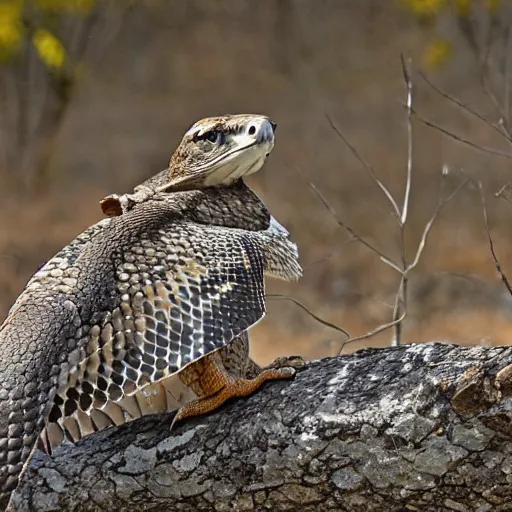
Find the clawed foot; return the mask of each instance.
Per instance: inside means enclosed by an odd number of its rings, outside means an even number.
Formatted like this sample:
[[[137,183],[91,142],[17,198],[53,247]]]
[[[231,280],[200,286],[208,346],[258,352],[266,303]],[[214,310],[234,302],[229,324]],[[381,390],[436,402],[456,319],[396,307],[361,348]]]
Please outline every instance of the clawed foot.
[[[211,395],[183,405],[178,411],[172,421],[171,426],[171,431],[176,422],[185,418],[205,414],[214,410],[230,398],[247,396],[256,391],[266,381],[292,378],[296,373],[296,367],[301,367],[305,364],[303,359],[297,356],[290,357],[282,357],[272,363],[278,365],[265,368],[255,377],[251,379],[235,378],[229,376],[222,372],[218,372],[218,377],[223,380],[223,387],[218,391]]]

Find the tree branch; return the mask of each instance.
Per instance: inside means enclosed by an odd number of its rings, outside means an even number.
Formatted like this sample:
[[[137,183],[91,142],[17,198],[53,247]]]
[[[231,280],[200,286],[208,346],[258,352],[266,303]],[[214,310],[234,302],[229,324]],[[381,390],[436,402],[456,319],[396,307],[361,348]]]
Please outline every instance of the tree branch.
[[[340,227],[344,229],[353,237],[381,258],[379,259],[401,274],[403,271],[394,261],[366,240],[360,236],[347,224],[341,219],[332,206],[318,188],[312,182],[306,182],[328,210]]]
[[[405,317],[407,312],[407,299],[408,277],[406,272],[407,266],[405,231],[408,218],[408,207],[412,184],[413,158],[413,144],[412,113],[413,97],[412,99],[413,85],[410,70],[410,59],[406,62],[403,55],[401,55],[401,61],[403,76],[407,92],[406,98],[407,116],[407,168],[405,190],[401,216],[399,224],[399,234],[401,254],[402,273],[400,277],[399,284],[395,297],[395,302],[393,310],[393,318],[390,327],[393,327],[392,346],[396,346],[401,344],[402,332],[402,321]]]
[[[478,184],[478,190],[479,190],[486,233],[488,239],[489,247],[493,260],[496,269],[500,275],[501,279],[508,291],[512,295],[512,286],[509,281],[503,269],[495,250],[494,243],[491,233],[489,225],[487,209],[484,191],[482,185],[479,181]]]
[[[291,381],[269,383],[251,397],[230,402],[212,414],[179,423],[170,434],[171,415],[147,417],[89,437],[74,446],[64,446],[56,450],[52,458],[37,452],[14,497],[15,511],[145,511],[168,510],[193,511],[222,511],[291,510],[312,511],[499,510],[512,500],[512,484],[509,480],[512,427],[511,388],[507,371],[498,372],[512,362],[512,347],[462,347],[438,343],[365,350],[350,355],[312,362]]]
[[[407,109],[407,130],[408,140],[407,163],[407,176],[403,203],[400,221],[402,231],[407,221],[409,201],[412,183],[413,153],[413,142],[412,123],[411,119],[412,115],[412,92],[413,86],[409,70],[410,62],[409,58],[407,64],[402,54],[401,57],[401,62],[404,80],[406,85],[407,93],[407,101],[406,105]]]
[[[401,323],[406,317],[407,311],[403,311],[401,316],[388,323],[380,325],[373,330],[365,334],[348,339],[342,343],[338,354],[341,355],[344,349],[347,345],[357,341],[368,339]],[[392,346],[397,346],[396,344]]]
[[[354,156],[367,171],[391,204],[398,220],[401,216],[401,213],[397,203],[387,188],[378,177],[373,169],[363,158],[356,149],[342,133],[328,114],[325,115],[329,123],[335,132],[350,150]]]
[[[422,79],[437,93],[466,112],[487,124],[491,128],[496,131],[499,135],[507,140],[507,142],[511,142],[509,137],[506,133],[502,131],[501,127],[495,124],[490,120],[475,110],[470,106],[462,102],[441,89],[432,82],[425,74],[420,71],[419,74]]]
[[[278,294],[267,294],[266,298],[270,299],[274,299],[287,300],[294,304],[300,308],[316,321],[321,324],[332,329],[336,330],[340,332],[350,339],[350,334],[344,329],[334,324],[323,319],[314,313],[302,303],[296,299],[292,297],[286,295]]]
[[[512,158],[512,153],[506,152],[493,148],[480,145],[462,137],[446,129],[427,119],[420,116],[416,111],[412,110],[412,112],[416,119],[421,123],[427,126],[436,130],[454,140],[471,148],[480,152],[494,155],[507,158]]]

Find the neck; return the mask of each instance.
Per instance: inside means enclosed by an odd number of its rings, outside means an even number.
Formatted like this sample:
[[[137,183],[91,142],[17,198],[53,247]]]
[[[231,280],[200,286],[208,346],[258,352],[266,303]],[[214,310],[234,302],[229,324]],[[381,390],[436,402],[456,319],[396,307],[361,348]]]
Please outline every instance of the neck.
[[[265,205],[260,199],[245,183],[242,178],[229,185],[222,185],[191,192],[197,195],[198,201],[189,212],[190,218],[199,223],[218,225],[252,231],[266,230],[270,224],[270,215]]]
[[[270,215],[264,204],[259,198],[245,183],[241,178],[230,184],[191,190],[162,192],[168,182],[168,176],[167,171],[162,171],[155,176],[147,180],[137,187],[133,194],[115,195],[109,196],[102,201],[103,212],[110,216],[124,215],[134,210],[140,210],[145,203],[160,203],[164,210],[179,212],[185,217],[198,223],[232,227],[254,231],[267,229],[270,221]],[[109,200],[116,206],[109,211]]]

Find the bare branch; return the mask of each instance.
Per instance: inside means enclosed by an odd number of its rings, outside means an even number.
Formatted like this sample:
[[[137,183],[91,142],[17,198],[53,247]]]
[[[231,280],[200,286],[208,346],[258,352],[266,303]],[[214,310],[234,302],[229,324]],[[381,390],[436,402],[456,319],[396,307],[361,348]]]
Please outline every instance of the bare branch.
[[[369,333],[346,341],[341,348],[340,353],[345,344],[372,336],[394,326],[393,346],[400,345],[401,322],[405,317],[407,309],[407,295],[408,275],[417,265],[424,251],[428,237],[435,221],[441,210],[466,184],[469,180],[463,181],[446,199],[440,199],[433,214],[425,226],[413,260],[409,265],[407,262],[405,244],[405,229],[408,218],[410,197],[412,186],[413,158],[413,140],[412,117],[413,113],[422,123],[437,129],[461,142],[470,143],[433,123],[418,116],[413,109],[413,85],[410,72],[410,61],[406,62],[402,54],[401,61],[403,74],[407,92],[406,102],[407,116],[407,131],[408,141],[406,182],[403,203],[401,211],[390,192],[378,178],[373,169],[359,154],[340,131],[330,117],[326,114],[328,120],[334,130],[370,174],[391,203],[397,216],[400,235],[402,268],[368,242],[360,237],[339,217],[334,209],[314,184],[308,182],[309,185],[341,227],[348,231],[352,236],[378,255],[380,259],[400,274],[400,280],[393,308],[393,320]],[[495,150],[502,156],[512,157],[512,156]],[[459,102],[448,96],[449,99],[461,105]],[[501,132],[495,125],[493,128]],[[477,149],[481,148],[475,145]],[[423,77],[429,84],[427,79]]]
[[[503,186],[494,196],[503,199],[512,204],[512,184],[508,183]]]
[[[402,271],[403,271],[395,298],[395,302],[393,310],[393,322],[397,321],[403,311],[407,309],[406,297],[407,287],[407,277],[405,271],[407,267],[405,236],[405,229],[408,217],[408,208],[412,184],[413,154],[412,110],[412,93],[413,85],[409,69],[410,61],[406,64],[403,55],[401,55],[401,62],[404,80],[406,85],[407,126],[408,144],[406,181],[403,205],[402,206],[402,214],[399,225]],[[401,337],[401,323],[397,322],[394,326],[394,333],[392,343],[393,346],[399,346]]]
[[[415,257],[413,261],[407,268],[405,272],[407,274],[416,267],[420,259],[426,244],[427,239],[433,225],[438,215],[444,206],[450,202],[461,189],[465,187],[470,180],[471,179],[467,178],[448,196],[444,199],[439,202],[433,214],[430,219],[426,225],[421,238]]]
[[[315,320],[325,326],[331,328],[340,332],[344,334],[348,338],[350,338],[350,334],[344,329],[321,318],[308,309],[305,305],[300,302],[292,297],[286,295],[278,294],[267,294],[266,297],[270,299],[276,299],[287,300],[293,303],[302,309]]]
[[[501,125],[503,129],[502,131],[506,136],[510,138],[510,134],[508,129],[508,125],[505,112],[502,106],[499,102],[494,94],[489,87],[487,82],[486,73],[487,64],[486,62],[482,65],[481,72],[481,82],[482,88],[484,92],[494,106],[496,110],[500,116],[502,120]]]
[[[499,126],[495,124],[484,116],[459,100],[441,89],[428,79],[425,74],[420,71],[418,72],[421,77],[433,90],[446,99],[459,107],[463,110],[482,121],[498,133],[508,141],[510,142],[510,138]]]
[[[379,256],[382,261],[401,274],[402,274],[403,270],[395,263],[391,259],[385,255],[383,253],[357,234],[356,232],[341,219],[325,197],[313,183],[308,182],[308,184],[332,215],[335,219],[337,223],[347,231],[355,238],[372,251]]]
[[[512,286],[503,270],[496,253],[493,240],[491,234],[488,219],[488,215],[486,202],[482,184],[480,181],[477,182],[470,177],[466,179],[478,188],[481,200],[485,227],[491,253],[495,266],[502,280],[510,294],[512,295]],[[502,197],[508,201],[509,201],[504,192],[511,184],[505,186],[495,195],[498,197]],[[467,173],[462,170],[462,173],[467,176]]]
[[[485,40],[485,47],[483,51],[477,47],[475,52],[474,52],[478,60],[480,75],[480,80],[483,91],[494,106],[500,117],[500,125],[504,134],[510,138],[510,135],[507,116],[502,106],[491,89],[488,84],[488,79],[489,71],[491,66],[489,61],[491,53],[491,48],[493,44],[493,28],[494,24],[492,19],[488,26],[488,31]]]
[[[397,322],[393,326],[393,331],[392,346],[398,346],[401,344],[402,324],[398,320],[404,311],[405,312],[407,309],[407,275],[404,273],[401,277],[400,281],[399,286],[396,293],[394,306],[393,309],[393,322]],[[405,259],[404,261],[404,267],[406,264]]]
[[[485,146],[481,146],[467,139],[463,138],[444,128],[427,119],[423,118],[416,112],[413,109],[412,112],[416,119],[423,124],[436,130],[453,139],[458,142],[466,145],[480,152],[491,154],[507,158],[512,158],[512,154],[494,148],[490,148]]]
[[[401,61],[403,74],[407,90],[407,124],[408,142],[407,165],[407,175],[405,192],[402,210],[402,214],[400,219],[402,227],[404,226],[407,220],[408,212],[408,207],[412,182],[412,158],[413,148],[412,127],[412,123],[411,119],[412,115],[412,82],[408,66],[410,62],[407,65],[402,54],[401,57]]]
[[[482,206],[485,227],[491,253],[495,266],[497,270],[500,275],[502,280],[508,291],[512,295],[512,287],[505,274],[500,263],[495,250],[494,245],[489,226],[486,202],[481,182],[478,182],[478,187],[480,195]]]
[[[340,356],[345,346],[351,343],[372,337],[384,331],[389,329],[402,322],[406,316],[407,312],[405,310],[402,315],[397,319],[393,320],[393,321],[386,324],[380,326],[374,330],[367,333],[363,335],[352,338],[350,338],[342,343],[338,356],[339,354]]]
[[[327,119],[333,129],[346,145],[352,153],[361,164],[369,173],[378,186],[385,195],[389,201],[393,208],[398,220],[400,219],[401,215],[398,205],[393,197],[389,191],[386,187],[377,176],[375,172],[371,166],[364,160],[357,150],[348,140],[342,133],[335,124],[331,117],[326,113]]]

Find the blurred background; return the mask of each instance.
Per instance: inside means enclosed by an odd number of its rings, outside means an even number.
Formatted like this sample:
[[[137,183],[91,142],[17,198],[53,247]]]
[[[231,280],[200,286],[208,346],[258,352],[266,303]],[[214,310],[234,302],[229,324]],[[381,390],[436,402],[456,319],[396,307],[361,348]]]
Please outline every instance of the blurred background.
[[[361,335],[391,321],[401,276],[342,228],[308,184],[316,186],[346,225],[398,264],[413,261],[422,233],[441,196],[446,197],[468,177],[481,182],[487,199],[491,232],[503,269],[512,276],[512,204],[494,194],[511,180],[511,129],[512,5],[504,0],[265,0],[0,0],[0,314],[2,318],[31,275],[60,248],[102,216],[97,202],[107,194],[127,192],[143,180],[163,169],[186,129],[198,118],[227,113],[263,113],[278,123],[276,147],[264,168],[249,182],[298,244],[305,273],[300,283],[268,282],[268,293],[292,296],[319,316],[348,330],[351,336]],[[442,340],[465,344],[506,344],[512,341],[512,299],[495,268],[489,249],[478,188],[469,183],[439,212],[419,263],[410,274],[401,310],[408,309],[401,330],[401,342]],[[254,329],[251,349],[257,361],[266,362],[281,354],[298,353],[310,359],[337,354],[345,338],[341,333],[320,324],[292,301],[269,299],[269,316]],[[409,64],[412,85],[412,184],[408,217],[402,238],[390,203],[341,137],[346,137],[402,206],[408,161],[407,93],[400,54]],[[394,333],[390,330],[346,346],[343,350],[390,345]],[[480,115],[481,119],[447,98],[422,78],[421,72],[437,87]]]

